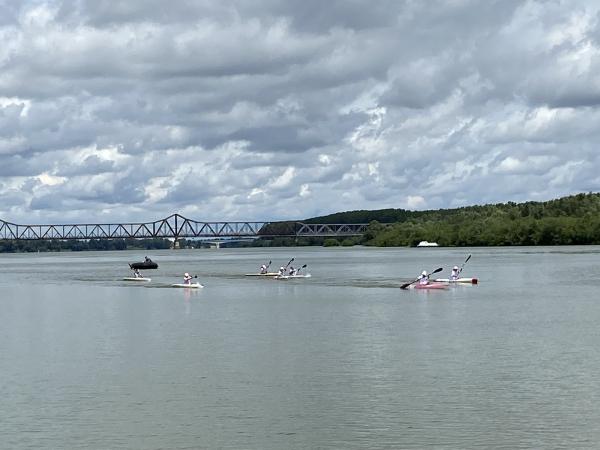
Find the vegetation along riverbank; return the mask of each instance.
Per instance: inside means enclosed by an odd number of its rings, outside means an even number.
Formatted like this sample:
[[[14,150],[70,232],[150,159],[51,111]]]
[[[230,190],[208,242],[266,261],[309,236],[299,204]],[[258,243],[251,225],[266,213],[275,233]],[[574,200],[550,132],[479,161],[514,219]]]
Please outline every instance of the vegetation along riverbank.
[[[365,210],[343,212],[307,219],[305,223],[369,223],[367,230],[362,236],[339,238],[305,237],[277,237],[263,238],[245,242],[223,243],[222,246],[248,247],[305,246],[309,245],[340,246],[364,245],[371,246],[415,246],[422,241],[436,242],[441,246],[488,246],[573,245],[600,244],[600,192],[574,195],[544,202],[503,203],[434,210],[414,211],[399,209]],[[166,239],[116,239],[112,240],[66,241],[0,241],[0,252],[65,251],[146,249],[170,248],[171,242]],[[264,234],[288,234],[294,227],[293,222],[276,222],[267,226]],[[200,247],[196,241],[180,239],[180,247]]]

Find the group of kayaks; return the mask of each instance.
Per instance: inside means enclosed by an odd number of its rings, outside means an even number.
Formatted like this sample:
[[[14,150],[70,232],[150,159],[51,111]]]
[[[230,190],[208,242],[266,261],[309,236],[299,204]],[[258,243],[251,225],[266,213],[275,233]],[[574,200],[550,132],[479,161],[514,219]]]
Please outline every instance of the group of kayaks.
[[[478,285],[478,279],[473,277],[458,277],[471,256],[470,254],[457,272],[453,272],[454,277],[448,278],[436,278],[431,281],[429,276],[442,271],[444,268],[439,268],[426,275],[426,272],[414,280],[399,286],[403,289],[432,290],[448,289],[451,285],[467,284]],[[310,278],[312,274],[301,272],[307,267],[307,263],[296,269],[289,265],[295,260],[293,258],[284,266],[280,267],[279,271],[275,272],[269,272],[268,269],[271,265],[271,261],[267,264],[263,264],[260,269],[259,273],[248,273],[244,275],[248,277],[261,277],[279,280],[284,280]],[[139,271],[143,269],[158,269],[158,264],[146,257],[145,261],[129,264],[130,268],[134,271],[134,276],[127,277],[123,277],[123,281],[138,282],[150,282],[151,278],[142,276]],[[195,289],[204,287],[201,283],[195,282],[191,282],[191,278],[197,278],[197,275],[192,277],[185,273],[185,282],[181,283],[174,283],[169,286],[179,288],[188,288]],[[455,265],[454,269],[458,269]]]
[[[136,282],[151,282],[152,278],[143,276],[140,272],[140,270],[154,269],[158,269],[158,264],[150,259],[147,256],[143,262],[138,262],[129,264],[130,269],[134,272],[134,276],[124,277],[122,279],[123,281]],[[181,288],[196,289],[205,287],[201,283],[195,282],[191,282],[191,278],[197,278],[197,274],[195,277],[191,277],[186,272],[185,277],[189,282],[178,283],[174,283],[169,286],[176,288]]]

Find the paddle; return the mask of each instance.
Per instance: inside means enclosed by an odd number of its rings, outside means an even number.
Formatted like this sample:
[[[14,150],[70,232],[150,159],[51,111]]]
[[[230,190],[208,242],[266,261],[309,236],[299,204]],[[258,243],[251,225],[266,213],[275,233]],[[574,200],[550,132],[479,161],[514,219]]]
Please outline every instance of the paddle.
[[[405,289],[409,286],[418,281],[419,281],[419,278],[416,279],[411,282],[407,283],[406,283],[400,286],[401,289]],[[431,275],[437,273],[443,270],[443,268],[441,267],[433,271],[428,275]]]
[[[299,275],[300,270],[306,268],[307,266],[307,264],[304,264],[304,265],[297,269],[296,274],[297,275]]]
[[[284,274],[286,272],[289,265],[293,262],[295,258],[292,258],[286,265],[284,270]]]
[[[464,267],[464,265],[468,262],[471,257],[471,255],[470,253],[464,262],[461,266],[458,272],[459,275],[462,271]]]

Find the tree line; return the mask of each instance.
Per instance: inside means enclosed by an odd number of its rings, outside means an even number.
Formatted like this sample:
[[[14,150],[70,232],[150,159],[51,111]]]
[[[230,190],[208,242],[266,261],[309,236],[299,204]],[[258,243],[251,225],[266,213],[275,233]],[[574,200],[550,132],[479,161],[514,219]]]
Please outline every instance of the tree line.
[[[166,249],[170,248],[171,244],[170,240],[157,238],[155,239],[101,239],[79,240],[0,240],[0,253],[29,252],[51,252],[74,251],[98,251],[115,250],[138,249]]]
[[[421,241],[426,240],[444,246],[557,245],[600,244],[600,193],[576,194],[547,202],[503,203],[433,211],[424,211],[406,214],[402,219],[393,223],[383,223],[377,219],[377,214],[373,215],[367,231],[362,237],[361,243],[366,245],[383,246],[415,246]]]
[[[363,236],[339,238],[309,237],[292,237],[297,227],[296,222],[277,222],[266,225],[259,233],[270,237],[229,245],[239,247],[322,246],[349,246],[353,245],[388,246],[415,246],[421,241],[425,240],[445,246],[555,245],[600,244],[600,193],[582,193],[545,202],[502,203],[447,209],[416,211],[400,209],[365,210],[343,212],[302,220],[306,223],[370,223]],[[66,240],[62,241],[44,240],[34,241],[0,240],[0,252],[75,251],[94,250],[167,249],[172,245],[168,239],[158,239]],[[198,241],[188,241],[181,239],[181,247],[199,247]]]
[[[300,245],[347,246],[353,245],[386,246],[415,246],[422,241],[436,242],[442,246],[502,246],[600,244],[600,193],[582,193],[544,202],[502,203],[447,209],[416,211],[401,209],[361,210],[336,213],[302,220],[306,223],[369,223],[366,233],[361,237],[332,238],[315,237],[307,238],[279,237],[257,240],[249,246],[296,246]],[[277,222],[265,226],[261,232],[266,235],[293,234],[297,226],[295,222]]]

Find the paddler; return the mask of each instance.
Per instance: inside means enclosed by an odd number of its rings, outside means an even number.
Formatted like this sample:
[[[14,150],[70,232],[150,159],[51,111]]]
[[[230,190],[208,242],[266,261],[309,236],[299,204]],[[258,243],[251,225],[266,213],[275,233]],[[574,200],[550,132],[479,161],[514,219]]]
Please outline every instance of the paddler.
[[[426,270],[424,270],[418,278],[420,286],[421,285],[425,285],[429,284],[429,276]]]
[[[137,278],[142,278],[142,274],[138,271],[140,270],[136,268],[134,270],[133,268],[134,277]]]
[[[282,266],[283,267],[280,267],[278,274],[280,276],[284,276],[285,274],[286,269]]]
[[[297,271],[296,270],[293,266],[290,266],[289,272],[289,276],[293,276],[296,275]]]
[[[460,271],[458,266],[454,266],[452,269],[450,277],[451,280],[456,281],[459,277],[459,275]]]
[[[263,264],[262,266],[261,264],[260,270],[260,274],[266,274],[267,272],[267,265]]]
[[[191,284],[191,281],[193,278],[190,274],[186,272],[184,275],[184,284]]]

